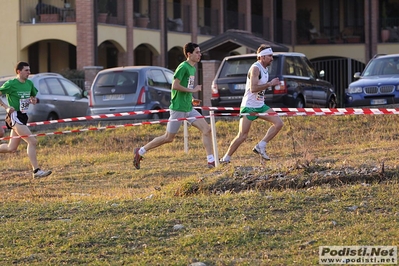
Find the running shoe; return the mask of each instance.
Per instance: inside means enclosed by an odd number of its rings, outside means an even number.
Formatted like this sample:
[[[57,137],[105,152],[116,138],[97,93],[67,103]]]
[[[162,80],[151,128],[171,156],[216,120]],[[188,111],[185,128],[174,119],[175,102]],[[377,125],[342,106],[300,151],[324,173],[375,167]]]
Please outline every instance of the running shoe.
[[[38,168],[39,169],[36,169],[33,173],[33,178],[42,178],[48,176],[53,172],[48,170],[46,171],[44,171]]]
[[[218,161],[222,164],[226,164],[230,163],[230,160],[226,160],[223,158],[222,158]]]
[[[211,162],[208,162],[207,166],[209,167],[207,168],[214,168],[215,166],[215,161]]]
[[[140,169],[140,162],[143,158],[144,157],[139,154],[139,149],[141,148],[135,148],[134,151],[134,162],[133,162],[136,169]]]
[[[258,144],[253,148],[253,152],[260,155],[263,159],[267,160],[271,160],[270,159],[266,153],[266,150],[262,150],[258,145]]]

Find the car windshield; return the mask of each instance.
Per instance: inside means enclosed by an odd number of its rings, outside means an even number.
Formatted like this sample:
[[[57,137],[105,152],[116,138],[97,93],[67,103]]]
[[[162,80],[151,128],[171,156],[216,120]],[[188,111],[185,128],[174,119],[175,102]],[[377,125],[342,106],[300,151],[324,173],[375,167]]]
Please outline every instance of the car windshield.
[[[232,77],[246,76],[252,64],[256,62],[257,61],[256,57],[249,57],[247,58],[241,58],[226,60],[225,65],[224,63],[223,68],[221,71],[220,76],[221,78]],[[272,67],[272,69],[271,70],[269,66],[269,74],[273,76],[273,69],[275,73],[276,71],[276,67]],[[274,62],[270,65],[273,66]],[[274,57],[274,60],[276,60],[276,57]]]
[[[390,57],[388,58],[377,58],[371,61],[368,65],[364,71],[362,76],[364,77],[380,75],[390,75],[399,74],[399,57]]]
[[[97,87],[111,87],[109,88],[118,87],[130,87],[135,93],[138,81],[138,72],[127,72],[117,71],[115,72],[108,72],[99,74],[95,85]]]

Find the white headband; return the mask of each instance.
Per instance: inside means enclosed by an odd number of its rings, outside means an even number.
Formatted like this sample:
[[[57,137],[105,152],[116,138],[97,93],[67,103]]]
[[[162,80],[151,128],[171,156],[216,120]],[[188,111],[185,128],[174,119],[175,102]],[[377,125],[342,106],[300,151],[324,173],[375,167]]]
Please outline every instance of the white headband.
[[[268,48],[261,51],[261,52],[257,54],[258,57],[262,56],[271,55],[273,54],[273,52],[271,48]]]

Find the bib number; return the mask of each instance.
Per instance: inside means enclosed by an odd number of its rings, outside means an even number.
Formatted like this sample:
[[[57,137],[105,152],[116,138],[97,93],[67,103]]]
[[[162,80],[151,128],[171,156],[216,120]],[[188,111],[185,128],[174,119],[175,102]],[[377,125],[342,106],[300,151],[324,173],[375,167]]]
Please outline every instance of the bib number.
[[[256,97],[256,100],[259,101],[264,101],[264,91],[261,91],[260,93],[259,91]]]
[[[188,82],[188,86],[186,86],[190,89],[194,89],[194,83],[195,77],[194,76],[190,76]]]
[[[30,98],[26,98],[28,99],[20,99],[20,110],[22,113],[26,113],[28,110],[30,102]]]

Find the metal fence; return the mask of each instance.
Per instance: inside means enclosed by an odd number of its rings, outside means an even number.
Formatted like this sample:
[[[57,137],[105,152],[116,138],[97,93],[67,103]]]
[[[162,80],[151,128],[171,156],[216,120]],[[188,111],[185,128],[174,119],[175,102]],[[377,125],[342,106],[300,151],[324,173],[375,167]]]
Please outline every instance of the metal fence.
[[[324,79],[330,82],[335,88],[337,96],[337,102],[339,107],[344,107],[345,97],[345,90],[348,86],[353,80],[353,76],[355,72],[362,72],[365,67],[365,64],[356,60],[348,58],[328,58],[320,60],[311,60],[312,63],[316,70],[320,71],[321,70],[325,70],[325,75]]]

